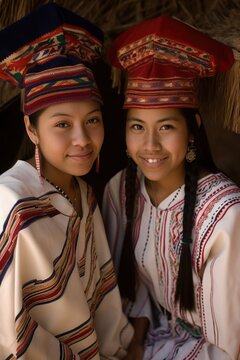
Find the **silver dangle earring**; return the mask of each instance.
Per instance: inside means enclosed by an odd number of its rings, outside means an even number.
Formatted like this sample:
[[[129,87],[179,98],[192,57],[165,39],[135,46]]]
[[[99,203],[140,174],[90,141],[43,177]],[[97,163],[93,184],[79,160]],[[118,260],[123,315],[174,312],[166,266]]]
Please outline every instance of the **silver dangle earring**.
[[[194,144],[194,139],[193,139],[189,141],[188,149],[187,150],[186,157],[185,157],[187,162],[189,163],[193,162],[196,158],[196,151],[197,149],[195,145]]]
[[[129,153],[127,148],[126,150],[126,154],[128,158],[132,158],[131,157]]]
[[[38,144],[35,144],[35,164],[36,168],[39,178],[41,184],[43,184],[43,179],[41,174],[41,170],[40,155]]]

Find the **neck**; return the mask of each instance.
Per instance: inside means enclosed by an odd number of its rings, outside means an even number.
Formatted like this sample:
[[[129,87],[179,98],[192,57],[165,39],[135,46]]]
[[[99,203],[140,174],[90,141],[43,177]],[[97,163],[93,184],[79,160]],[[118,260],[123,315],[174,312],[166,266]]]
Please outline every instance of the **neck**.
[[[75,183],[76,181],[72,175],[64,173],[60,171],[55,168],[47,166],[46,165],[43,160],[42,158],[41,161],[41,173],[43,178],[44,178],[54,186],[57,188],[59,188],[66,194],[69,199],[73,198],[73,194],[75,191],[76,185]],[[34,157],[33,157],[26,161],[32,165],[32,166],[36,168],[35,160]]]
[[[175,180],[171,183],[169,182],[165,182],[153,181],[146,178],[145,179],[145,183],[146,189],[153,205],[157,206],[166,198],[172,193],[179,188],[184,184],[184,177]]]
[[[72,175],[61,172],[56,169],[42,166],[41,171],[42,177],[57,189],[57,191],[63,195],[72,205],[77,213],[81,217],[82,212],[81,203],[81,194],[78,182],[76,178]],[[32,166],[36,168],[34,157],[28,160],[28,161]]]
[[[72,177],[72,182],[71,187],[68,192],[58,185],[57,185],[50,180],[51,179],[45,178],[46,182],[47,181],[56,188],[56,190],[60,193],[70,202],[77,213],[81,218],[82,213],[81,200],[81,194],[78,182],[76,178],[74,177]]]
[[[51,182],[56,186],[60,187],[63,191],[67,193],[70,198],[71,198],[71,193],[73,193],[74,189],[74,184],[75,180],[73,175],[65,173],[52,166],[44,164],[44,161],[42,161],[41,166],[41,172],[43,177],[47,179]]]

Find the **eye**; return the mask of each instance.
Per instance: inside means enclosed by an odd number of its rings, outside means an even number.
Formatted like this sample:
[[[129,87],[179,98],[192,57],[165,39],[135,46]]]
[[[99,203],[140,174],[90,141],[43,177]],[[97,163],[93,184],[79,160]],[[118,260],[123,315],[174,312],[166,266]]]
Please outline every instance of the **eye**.
[[[170,130],[174,128],[175,127],[171,124],[164,124],[160,127],[160,130],[166,131],[164,130]]]
[[[139,124],[135,123],[133,124],[132,124],[128,127],[131,129],[135,131],[138,131],[143,130],[143,126]]]
[[[69,124],[65,121],[60,121],[62,122],[58,122],[55,126],[61,128],[65,128],[69,127]]]
[[[94,118],[91,118],[87,120],[87,124],[94,125],[102,121],[101,120],[101,119],[97,117],[92,117]]]

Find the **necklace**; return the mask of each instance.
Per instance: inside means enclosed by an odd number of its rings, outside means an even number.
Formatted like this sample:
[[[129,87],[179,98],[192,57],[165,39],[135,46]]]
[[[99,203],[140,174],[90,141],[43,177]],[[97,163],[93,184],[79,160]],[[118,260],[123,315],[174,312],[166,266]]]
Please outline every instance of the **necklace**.
[[[178,196],[181,190],[182,186],[180,186],[176,191],[176,192],[174,196],[170,201],[167,206],[168,209],[170,206],[175,200]]]
[[[70,202],[73,207],[77,200],[77,193],[75,185],[75,178],[74,181],[74,197],[73,202],[68,195],[62,188],[57,185],[56,185],[51,181],[47,178],[44,177],[44,179],[54,187],[55,187],[56,190],[60,193]]]

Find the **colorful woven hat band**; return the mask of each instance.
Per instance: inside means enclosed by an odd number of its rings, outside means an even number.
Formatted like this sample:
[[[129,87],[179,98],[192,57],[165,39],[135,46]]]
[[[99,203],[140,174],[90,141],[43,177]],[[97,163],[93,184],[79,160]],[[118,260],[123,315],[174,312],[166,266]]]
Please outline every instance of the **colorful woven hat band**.
[[[110,61],[113,66],[123,70],[127,73],[128,80],[124,108],[136,107],[141,108],[152,107],[156,108],[167,107],[181,107],[196,108],[198,104],[194,83],[196,78],[213,76],[218,72],[228,70],[232,65],[234,61],[233,53],[232,49],[224,45],[178,20],[165,16],[161,16],[136,25],[123,33],[111,43],[109,54]]]
[[[52,68],[45,70],[40,73],[34,73],[26,74],[24,82],[25,93],[24,106],[24,113],[29,115],[37,111],[54,104],[71,101],[96,101],[102,103],[102,99],[94,79],[93,73],[89,68],[82,64],[79,65],[67,66]]]
[[[100,29],[84,19],[54,3],[50,3],[41,7],[34,12],[5,29],[0,32],[0,40],[8,38],[8,44],[14,44],[14,48],[10,48],[3,54],[0,53],[0,77],[13,83],[14,85],[24,89],[24,113],[29,115],[50,105],[61,102],[74,101],[97,101],[103,103],[91,69],[92,65],[100,56],[103,40],[103,35]],[[14,39],[15,34],[21,34],[18,39]],[[4,49],[8,49],[9,45],[5,44]]]
[[[177,79],[153,79],[155,80],[147,79],[132,78],[128,81],[128,85],[126,90],[125,97],[124,108],[144,108],[148,107],[155,108],[167,108],[171,107],[178,108],[198,108],[198,103],[194,86],[194,79],[185,79],[181,78]]]

